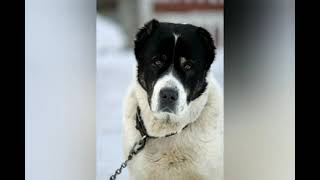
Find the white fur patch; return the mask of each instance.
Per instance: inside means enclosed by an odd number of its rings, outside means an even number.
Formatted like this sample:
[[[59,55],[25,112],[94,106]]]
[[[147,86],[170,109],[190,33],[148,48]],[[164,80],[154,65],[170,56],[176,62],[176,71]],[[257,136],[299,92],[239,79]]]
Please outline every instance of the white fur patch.
[[[208,72],[207,80],[208,86],[203,94],[198,98],[190,102],[183,116],[174,122],[160,121],[160,119],[155,118],[154,113],[150,111],[148,104],[146,91],[140,85],[136,80],[133,81],[134,85],[130,91],[129,96],[125,102],[126,107],[124,117],[123,129],[124,147],[124,156],[127,157],[132,147],[141,137],[139,131],[135,128],[136,124],[135,120],[137,105],[141,108],[141,114],[148,132],[152,136],[162,137],[170,133],[181,132],[176,135],[168,138],[151,139],[140,154],[134,158],[128,165],[130,179],[175,179],[179,180],[191,178],[196,179],[212,179],[223,180],[223,94],[211,72]],[[192,124],[182,131],[181,130],[188,123]]]
[[[177,34],[173,33],[173,35],[175,39],[175,44],[176,44],[178,39],[180,36],[181,35]]]

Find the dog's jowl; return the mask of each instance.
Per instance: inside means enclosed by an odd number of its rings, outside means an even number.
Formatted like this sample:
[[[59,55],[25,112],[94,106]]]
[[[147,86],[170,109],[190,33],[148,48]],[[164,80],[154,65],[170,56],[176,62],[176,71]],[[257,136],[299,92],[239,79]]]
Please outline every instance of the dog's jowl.
[[[223,100],[220,88],[213,75],[211,66],[215,59],[215,49],[214,41],[208,31],[203,28],[188,24],[177,24],[160,22],[154,19],[144,25],[138,32],[136,36],[134,51],[137,63],[133,81],[127,97],[123,125],[125,157],[129,155],[130,148],[142,137],[136,127],[136,116],[138,108],[146,131],[149,136],[157,137],[147,141],[143,150],[132,159],[128,164],[130,179],[135,180],[158,180],[218,179],[223,180]],[[167,138],[167,134],[175,134]]]

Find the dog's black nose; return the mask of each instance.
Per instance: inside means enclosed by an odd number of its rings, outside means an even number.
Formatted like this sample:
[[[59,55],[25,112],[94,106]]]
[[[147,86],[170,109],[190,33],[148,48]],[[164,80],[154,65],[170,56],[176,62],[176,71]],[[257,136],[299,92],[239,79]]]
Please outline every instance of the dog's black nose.
[[[170,103],[174,103],[178,98],[178,92],[174,89],[170,88],[167,88],[160,90],[160,97],[162,102],[167,103],[165,102]]]
[[[178,99],[178,94],[177,90],[170,88],[165,88],[161,90],[160,91],[160,107],[161,111],[174,113],[175,111],[175,106],[176,102]]]

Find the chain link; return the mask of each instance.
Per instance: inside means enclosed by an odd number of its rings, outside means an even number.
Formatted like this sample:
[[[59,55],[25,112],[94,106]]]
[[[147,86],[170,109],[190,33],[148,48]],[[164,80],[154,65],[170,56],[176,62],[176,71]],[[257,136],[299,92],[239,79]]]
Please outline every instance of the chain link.
[[[132,159],[134,155],[138,154],[144,147],[147,139],[147,136],[143,136],[138,142],[134,144],[134,145],[130,151],[128,157],[125,161],[125,162],[121,164],[120,168],[116,170],[114,174],[110,176],[109,180],[115,180],[117,176],[117,175],[121,174],[122,170],[127,167],[128,162]]]

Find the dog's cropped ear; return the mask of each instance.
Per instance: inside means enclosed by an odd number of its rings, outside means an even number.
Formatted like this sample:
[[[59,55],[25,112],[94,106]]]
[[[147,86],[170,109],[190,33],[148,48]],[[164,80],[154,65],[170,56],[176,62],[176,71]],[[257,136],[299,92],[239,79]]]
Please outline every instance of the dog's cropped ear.
[[[145,42],[151,35],[154,31],[159,25],[160,24],[158,20],[154,19],[151,20],[145,24],[144,25],[143,27],[139,29],[136,35],[136,38],[134,42],[134,49],[135,55],[138,60],[142,58],[141,55],[141,49],[142,49]]]
[[[198,27],[197,32],[199,35],[204,46],[206,53],[207,61],[208,61],[207,65],[207,69],[209,69],[211,65],[215,58],[215,52],[216,48],[214,42],[214,41],[210,33],[205,29],[201,27]]]

